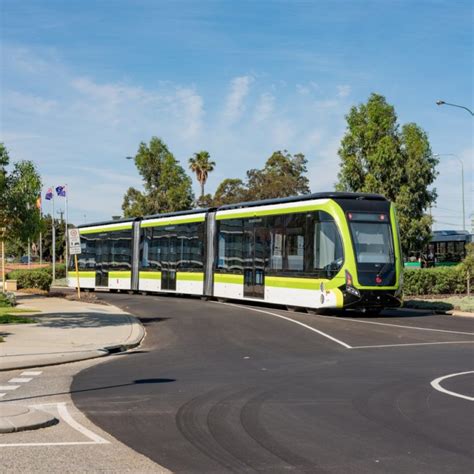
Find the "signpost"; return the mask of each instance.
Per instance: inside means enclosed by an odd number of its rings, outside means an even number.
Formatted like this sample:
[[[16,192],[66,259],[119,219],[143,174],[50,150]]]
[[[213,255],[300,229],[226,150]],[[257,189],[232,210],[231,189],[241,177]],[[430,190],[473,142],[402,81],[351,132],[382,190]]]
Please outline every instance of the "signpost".
[[[81,254],[80,234],[78,229],[68,229],[69,243],[69,255],[74,255],[75,267],[77,283],[77,289],[78,299],[80,299],[80,283],[78,265],[78,259],[77,255]]]

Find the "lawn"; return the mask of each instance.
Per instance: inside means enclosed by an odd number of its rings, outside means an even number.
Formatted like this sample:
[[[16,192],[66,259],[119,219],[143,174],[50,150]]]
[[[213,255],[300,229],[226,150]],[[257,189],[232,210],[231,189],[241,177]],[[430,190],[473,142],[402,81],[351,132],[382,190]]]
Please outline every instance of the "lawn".
[[[458,295],[453,295],[444,297],[440,295],[436,297],[431,297],[419,298],[413,297],[404,301],[403,307],[407,308],[431,310],[443,312],[455,309],[466,312],[474,312],[474,297],[470,297]]]
[[[35,323],[36,321],[30,318],[21,316],[17,316],[17,314],[26,313],[39,312],[36,310],[31,310],[19,309],[12,307],[0,307],[0,324],[18,324]]]

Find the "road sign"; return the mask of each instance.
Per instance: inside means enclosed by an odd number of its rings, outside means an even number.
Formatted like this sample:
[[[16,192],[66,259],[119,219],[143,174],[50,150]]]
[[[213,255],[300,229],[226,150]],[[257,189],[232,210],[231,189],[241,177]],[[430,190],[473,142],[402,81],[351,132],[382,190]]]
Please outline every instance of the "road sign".
[[[70,229],[68,230],[69,238],[69,254],[72,255],[76,255],[81,254],[80,234],[78,229]]]

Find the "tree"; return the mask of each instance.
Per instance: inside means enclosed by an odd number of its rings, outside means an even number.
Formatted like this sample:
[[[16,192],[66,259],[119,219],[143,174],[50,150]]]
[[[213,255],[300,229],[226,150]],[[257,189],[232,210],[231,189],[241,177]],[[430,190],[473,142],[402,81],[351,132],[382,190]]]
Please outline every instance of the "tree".
[[[462,268],[466,273],[466,277],[467,295],[470,296],[471,292],[472,278],[474,275],[474,241],[466,245],[466,256],[462,263]]]
[[[124,196],[122,207],[125,217],[133,217],[150,214],[170,212],[190,209],[194,199],[191,180],[162,140],[153,136],[149,144],[141,143],[134,160],[139,172],[143,179],[145,192],[141,192],[133,187],[129,188]]]
[[[378,94],[372,94],[366,103],[352,107],[347,117],[347,130],[338,152],[341,159],[337,189],[343,191],[379,193],[395,203],[399,222],[402,248],[405,254],[421,251],[430,239],[432,220],[426,211],[436,201],[436,189],[429,189],[437,175],[436,166],[438,161],[432,153],[427,134],[415,123],[405,124],[400,131],[394,107],[386,102],[386,98]]]
[[[25,244],[29,240],[33,240],[38,236],[40,229],[40,213],[36,206],[36,200],[40,194],[42,185],[40,176],[36,169],[35,165],[30,161],[21,161],[14,164],[12,172],[9,174],[6,168],[10,161],[8,152],[3,143],[0,143],[0,227],[6,227],[6,239],[18,239]]]
[[[48,214],[43,216],[42,222],[43,254],[43,258],[47,261],[52,261],[52,216]],[[65,232],[65,222],[59,219],[55,219],[54,222],[55,233],[56,255],[59,260],[65,260],[65,247],[66,243]],[[67,226],[71,228],[71,225]]]
[[[307,171],[307,161],[302,153],[293,156],[285,150],[283,152],[279,151],[274,152],[266,162],[264,168],[260,170],[254,169],[247,171],[247,179],[248,195],[252,200],[256,200],[274,198],[291,196],[310,193],[308,178],[304,175]]]
[[[195,173],[197,179],[201,186],[201,193],[200,200],[203,201],[205,195],[204,190],[205,184],[208,178],[208,174],[213,171],[216,164],[212,161],[210,161],[210,154],[205,150],[195,153],[193,157],[189,158],[189,167],[193,173]]]
[[[247,201],[248,191],[244,184],[242,180],[238,179],[228,178],[223,180],[216,190],[214,197],[213,202],[215,206],[219,206],[241,202]]]
[[[249,169],[246,174],[247,178],[245,183],[240,179],[225,179],[219,186],[216,191],[214,198],[214,206],[226,204],[306,194],[310,192],[309,181],[305,174],[307,171],[307,160],[302,153],[292,155],[285,150],[283,151],[275,151],[267,160],[262,169]]]

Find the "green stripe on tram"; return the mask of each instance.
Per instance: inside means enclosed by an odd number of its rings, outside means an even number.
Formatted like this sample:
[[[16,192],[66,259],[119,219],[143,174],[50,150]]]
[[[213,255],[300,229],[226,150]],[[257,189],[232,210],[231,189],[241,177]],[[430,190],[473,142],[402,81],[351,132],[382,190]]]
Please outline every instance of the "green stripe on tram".
[[[91,234],[95,233],[110,232],[124,230],[128,230],[132,229],[133,224],[131,222],[130,224],[126,224],[118,226],[112,227],[99,227],[87,229],[79,229],[79,233],[82,235]]]
[[[204,273],[184,272],[177,272],[177,281],[200,281],[200,282],[204,281]]]
[[[95,278],[96,274],[96,273],[92,271],[93,272],[83,271],[79,271],[79,277],[82,278]],[[75,277],[75,271],[68,271],[71,279],[73,274]]]
[[[109,278],[122,279],[127,278],[131,278],[131,271],[112,271],[110,272],[109,273]]]
[[[155,272],[149,271],[151,272],[145,271],[140,271],[139,273],[139,277],[140,279],[157,280],[161,280],[161,272]]]
[[[215,275],[214,273],[214,279],[215,283],[222,283],[239,284],[243,284],[244,280],[244,279],[243,275],[231,274],[220,274],[216,273]]]
[[[204,222],[205,220],[205,216],[201,216],[197,217],[191,217],[184,219],[165,219],[158,221],[153,222],[141,221],[141,228],[153,227],[157,227],[171,225],[175,225],[191,223]]]
[[[251,210],[234,213],[216,214],[216,220],[222,220],[242,218],[251,217],[255,217],[273,215],[289,214],[294,213],[300,213],[317,210],[326,210],[323,203],[316,204],[311,204],[309,205],[270,209],[260,210]]]
[[[316,279],[298,278],[278,277],[266,276],[264,282],[265,286],[271,287],[286,288],[298,289],[313,290],[319,290],[321,282],[325,282],[328,280]]]

